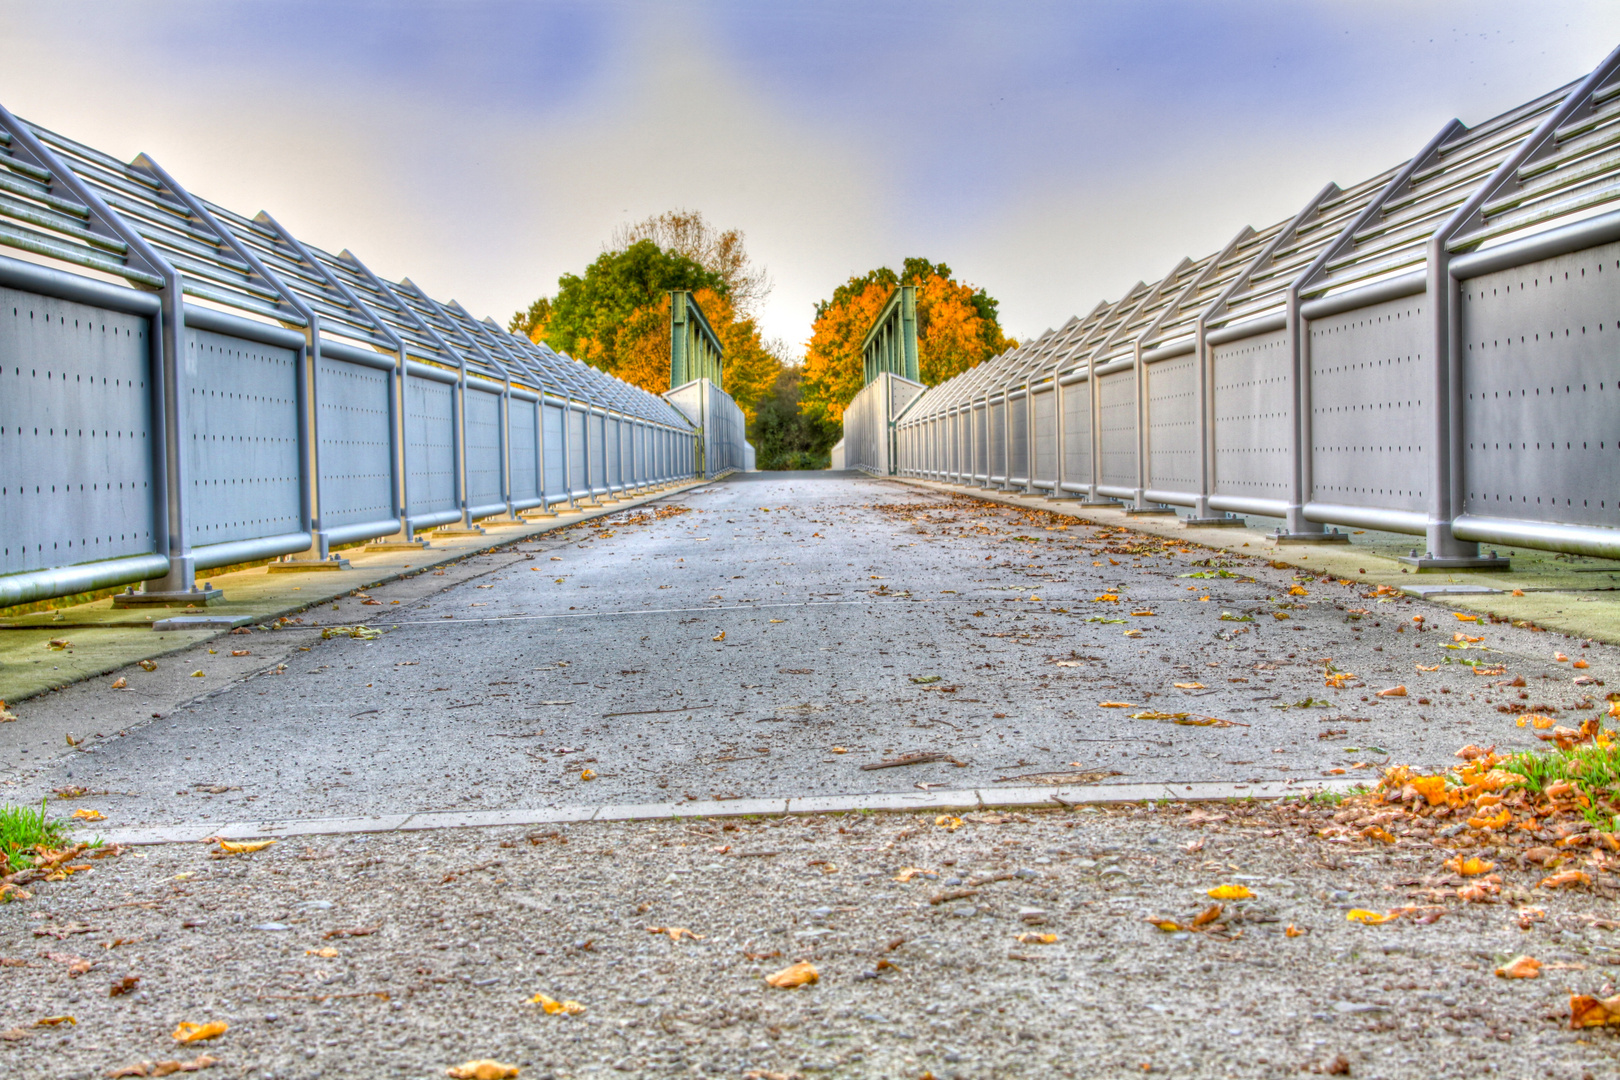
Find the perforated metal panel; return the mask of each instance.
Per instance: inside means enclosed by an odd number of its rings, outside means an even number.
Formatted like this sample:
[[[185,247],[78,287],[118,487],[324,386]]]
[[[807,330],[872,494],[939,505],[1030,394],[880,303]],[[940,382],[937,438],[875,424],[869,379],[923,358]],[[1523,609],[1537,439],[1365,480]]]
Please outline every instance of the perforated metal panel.
[[[989,441],[988,446],[990,470],[990,481],[998,483],[1005,482],[1007,474],[1006,415],[1007,410],[1005,402],[992,402],[988,408]]]
[[[1021,397],[1008,402],[1005,407],[1009,427],[1008,450],[1008,474],[1010,479],[1027,482],[1029,475],[1029,419],[1026,399]]]
[[[453,389],[450,384],[411,376],[406,382],[406,422],[409,513],[416,515],[456,509],[453,407]]]
[[[183,415],[190,493],[191,544],[204,545],[295,532],[302,528],[297,410],[297,352],[187,327],[185,356],[186,400]]]
[[[1135,488],[1137,484],[1136,392],[1134,371],[1127,370],[1104,375],[1097,379],[1100,398],[1101,471],[1100,480],[1105,485]]]
[[[974,429],[974,473],[976,478],[982,482],[988,482],[991,460],[990,442],[991,434],[989,408],[982,405],[974,407],[972,422]]]
[[[593,491],[601,492],[606,490],[604,466],[606,458],[605,417],[593,413],[588,416],[587,430],[590,441],[590,470],[589,485]]]
[[[1620,527],[1620,321],[1620,243],[1607,245],[1462,282],[1464,512],[1483,516]]]
[[[320,519],[323,528],[388,520],[393,514],[389,403],[389,372],[336,360],[323,355],[317,368],[318,429],[320,441],[321,496]]]
[[[609,417],[604,420],[604,439],[606,451],[606,471],[607,485],[613,489],[623,488],[623,449],[619,418]]]
[[[1187,354],[1146,366],[1149,423],[1148,444],[1148,486],[1157,490],[1196,494],[1200,492],[1199,463],[1198,369],[1196,356]]]
[[[536,403],[514,397],[509,402],[510,471],[511,495],[513,500],[530,501],[541,497],[537,449],[537,434],[540,406]]]
[[[0,522],[0,572],[10,573],[153,552],[153,472],[149,393],[149,329],[145,319],[8,289],[0,289]]]
[[[1313,443],[1313,488],[1310,501],[1421,512],[1427,511],[1433,472],[1431,443],[1434,377],[1427,349],[1426,301],[1420,296],[1394,300],[1309,323]]]
[[[1051,389],[1033,394],[1035,465],[1035,480],[1049,484],[1055,483],[1057,474],[1056,395]]]
[[[543,410],[544,430],[544,441],[545,485],[548,497],[555,497],[563,493],[566,487],[563,425],[564,411],[562,407],[547,404]]]
[[[1068,385],[1063,388],[1064,460],[1065,483],[1072,485],[1090,485],[1092,472],[1091,387],[1089,381]]]
[[[587,475],[586,466],[586,416],[581,410],[571,409],[567,418],[568,439],[570,451],[568,460],[570,492],[577,496],[589,495],[586,484]]]
[[[1290,496],[1293,477],[1291,420],[1292,376],[1286,331],[1278,331],[1211,347],[1214,416],[1214,493],[1225,496],[1287,500]]]
[[[502,501],[501,395],[480,389],[476,384],[470,384],[465,391],[465,420],[467,467],[468,505],[472,507],[488,506]]]

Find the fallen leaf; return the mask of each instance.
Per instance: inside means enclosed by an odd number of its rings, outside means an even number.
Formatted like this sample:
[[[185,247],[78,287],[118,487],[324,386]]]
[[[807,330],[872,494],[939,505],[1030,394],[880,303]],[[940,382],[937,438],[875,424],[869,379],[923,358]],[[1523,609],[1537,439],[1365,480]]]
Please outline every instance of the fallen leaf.
[[[720,642],[725,640],[725,636],[726,632],[723,630],[711,638],[712,641]]]
[[[1301,936],[1306,932],[1298,928],[1290,922],[1285,929],[1285,936],[1291,938]]]
[[[593,769],[584,769],[581,774],[581,780],[588,782],[594,780],[597,774]]]
[[[121,996],[130,992],[140,983],[140,976],[126,976],[109,986],[109,997]]]
[[[1057,940],[1057,934],[1025,932],[1017,935],[1016,940],[1021,944],[1054,944]]]
[[[1224,905],[1217,903],[1209,906],[1194,919],[1192,925],[1194,929],[1200,928],[1217,919],[1224,912]]]
[[[221,1021],[214,1021],[204,1024],[181,1021],[171,1036],[176,1042],[189,1043],[216,1038],[224,1034],[228,1029],[228,1025]]]
[[[769,986],[776,988],[794,988],[819,982],[819,974],[814,966],[807,962],[800,962],[767,976],[765,980]]]
[[[935,825],[950,831],[955,831],[963,826],[963,821],[961,818],[948,815],[941,815],[935,818]]]
[[[1591,878],[1586,872],[1579,870],[1567,870],[1542,879],[1538,884],[1540,888],[1553,888],[1572,887],[1578,885],[1591,885]]]
[[[191,677],[205,677],[205,673],[201,670],[197,670],[192,673]]]
[[[1506,979],[1533,979],[1539,977],[1542,965],[1541,961],[1527,955],[1521,955],[1505,965],[1495,969],[1495,974],[1499,977]]]
[[[1430,665],[1415,664],[1415,668],[1418,672],[1427,673],[1431,673],[1439,670],[1440,664]]]
[[[905,883],[909,882],[912,878],[920,875],[927,876],[935,876],[936,872],[928,869],[917,867],[905,867],[898,872],[894,880],[898,882]]]
[[[482,1059],[467,1062],[460,1066],[454,1066],[447,1069],[447,1075],[455,1080],[510,1080],[519,1076],[520,1067],[500,1063],[490,1059]]]
[[[1293,585],[1288,591],[1288,595],[1299,596],[1304,596],[1309,595],[1308,591],[1299,585]]]
[[[1346,914],[1347,920],[1368,925],[1377,925],[1389,922],[1397,918],[1398,914],[1390,913],[1381,913],[1365,909],[1350,909]]]
[[[1204,684],[1197,682],[1179,682],[1173,684],[1175,688],[1187,690],[1198,689],[1205,689]]]
[[[47,642],[47,648],[53,651],[59,651],[67,649],[71,646],[71,642],[66,639],[52,639]]]
[[[334,958],[340,955],[338,949],[328,946],[317,949],[305,949],[305,955],[311,955],[323,958]]]
[[[94,821],[103,820],[103,816],[98,810],[82,808],[73,812],[71,817],[75,819]]]
[[[833,746],[830,752],[837,754],[843,754],[848,753],[847,748],[840,746]]]
[[[1407,691],[1404,685],[1397,685],[1397,686],[1378,691],[1376,696],[1384,698],[1401,697],[1407,696]]]
[[[1498,813],[1494,815],[1482,815],[1468,818],[1467,823],[1470,828],[1500,830],[1512,822],[1512,812],[1505,807],[1500,807]]]
[[[67,1015],[47,1017],[36,1020],[34,1026],[39,1027],[52,1027],[59,1026],[65,1023],[71,1026],[76,1026],[77,1021],[73,1016]]]
[[[1572,663],[1572,667],[1578,669],[1584,669],[1589,668],[1589,663],[1584,660],[1577,660]]]
[[[1571,995],[1570,1004],[1571,1015],[1570,1028],[1575,1029],[1613,1024],[1620,1024],[1620,994],[1603,1000],[1583,995]]]
[[[1254,895],[1245,885],[1222,885],[1208,890],[1207,895],[1215,900],[1239,900],[1252,899]]]
[[[1105,701],[1099,703],[1097,707],[1106,708],[1138,708],[1137,704],[1125,702]]]
[[[938,675],[927,675],[923,676],[914,676],[909,679],[913,684],[929,684],[936,683],[942,680],[942,677]]]
[[[278,842],[274,839],[255,841],[234,842],[215,837],[221,854],[240,854],[258,852]]]
[[[1557,662],[1566,662],[1570,659],[1567,655],[1561,652],[1555,652],[1554,659]]]
[[[110,685],[110,689],[117,690],[127,689],[127,679],[124,677],[119,677]]]
[[[703,937],[686,928],[680,927],[647,927],[648,932],[656,934],[665,934],[673,941],[679,942],[683,937],[695,940],[703,940]]]
[[[156,670],[158,665],[155,661],[149,660],[142,660],[137,663],[144,670],[150,672]]]
[[[1465,857],[1460,855],[1455,858],[1446,861],[1444,865],[1464,877],[1478,876],[1489,872],[1495,867],[1494,863],[1471,856]]]
[[[1480,616],[1473,614],[1454,613],[1455,618],[1462,622],[1478,622]]]
[[[232,650],[229,655],[233,657],[242,657],[251,655],[250,650],[242,649]]]
[[[549,1015],[563,1014],[573,1016],[582,1014],[586,1011],[584,1006],[576,1001],[568,1000],[559,1001],[548,996],[543,993],[536,993],[530,1000],[530,1004],[540,1005],[545,1013]],[[515,1069],[511,1074],[501,1075],[516,1075]]]
[[[322,935],[323,940],[363,937],[372,935],[381,929],[381,923],[374,925],[343,929],[336,929],[328,931]]]

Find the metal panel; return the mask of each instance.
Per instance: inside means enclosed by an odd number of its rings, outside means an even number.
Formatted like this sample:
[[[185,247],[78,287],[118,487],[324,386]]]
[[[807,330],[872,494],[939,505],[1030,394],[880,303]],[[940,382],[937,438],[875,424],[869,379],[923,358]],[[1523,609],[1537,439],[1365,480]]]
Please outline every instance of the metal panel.
[[[1101,484],[1134,489],[1138,486],[1137,470],[1136,397],[1135,373],[1132,369],[1101,376],[1097,381],[1100,400],[1101,467],[1100,480]]]
[[[987,421],[989,430],[988,448],[989,460],[989,480],[993,483],[1005,483],[1007,475],[1006,466],[1006,402],[992,402],[988,409],[989,416]]]
[[[388,520],[393,514],[389,373],[377,368],[333,359],[322,353],[317,371],[319,454],[321,474],[320,522],[323,529]]]
[[[198,546],[299,532],[301,525],[301,477],[298,432],[297,351],[187,327],[185,338],[185,375],[188,392],[183,412],[183,426],[190,485],[190,542]]]
[[[537,433],[540,411],[539,403],[515,398],[509,400],[510,466],[511,498],[515,501],[531,502],[541,497],[540,479],[538,466]]]
[[[981,405],[973,408],[974,448],[974,479],[982,483],[988,483],[991,465],[990,446],[991,431],[988,406]]]
[[[594,412],[589,414],[587,427],[590,443],[590,470],[589,485],[593,493],[601,494],[607,491],[604,467],[606,450],[605,427],[605,417]]]
[[[1224,496],[1288,500],[1292,481],[1292,370],[1286,329],[1211,347],[1214,425],[1214,493]]]
[[[1008,439],[1008,464],[1009,480],[1027,484],[1029,477],[1029,415],[1027,399],[1021,397],[1007,402],[1005,407],[1009,426]]]
[[[1462,402],[1464,513],[1484,518],[1550,521],[1587,526],[1620,527],[1620,366],[1614,362],[1620,351],[1620,309],[1614,301],[1620,286],[1620,242],[1486,275],[1463,283],[1461,310],[1464,370]]]
[[[570,409],[567,420],[569,450],[568,459],[570,493],[577,497],[588,496],[586,462],[586,439],[585,435],[586,415],[582,410]]]
[[[549,498],[556,499],[562,497],[567,485],[565,477],[565,453],[563,432],[564,408],[547,403],[544,408],[544,441],[545,487]]]
[[[412,376],[406,380],[407,389],[406,428],[409,513],[413,516],[457,509],[455,474],[456,453],[454,443],[453,402],[454,387],[450,384]]]
[[[153,449],[150,429],[149,326],[147,319],[0,287],[0,523],[0,573],[12,573],[153,552]]]
[[[1148,437],[1148,486],[1156,490],[1200,494],[1199,473],[1198,363],[1195,355],[1185,355],[1146,366],[1149,432]]]
[[[465,416],[467,503],[469,507],[491,506],[503,501],[502,478],[501,396],[481,389],[475,385],[469,385],[465,392]]]
[[[1427,350],[1426,298],[1412,295],[1309,323],[1313,445],[1311,502],[1426,512],[1428,495],[1434,473],[1432,442],[1435,376]]]
[[[1035,423],[1034,443],[1035,451],[1035,470],[1034,479],[1039,483],[1050,485],[1055,484],[1057,476],[1056,394],[1049,389],[1043,392],[1036,392],[1032,397]]]
[[[614,490],[621,490],[624,486],[623,467],[624,461],[622,433],[619,418],[610,416],[604,420],[605,427],[606,467],[607,486]]]
[[[1065,486],[1069,491],[1090,485],[1092,472],[1091,387],[1089,380],[1063,387],[1064,465]]]

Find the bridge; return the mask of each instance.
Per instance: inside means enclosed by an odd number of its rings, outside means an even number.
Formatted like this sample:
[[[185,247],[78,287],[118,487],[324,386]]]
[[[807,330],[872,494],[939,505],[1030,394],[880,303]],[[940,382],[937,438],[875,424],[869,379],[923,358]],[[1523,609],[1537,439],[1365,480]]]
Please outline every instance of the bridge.
[[[1343,1075],[1342,1024],[1353,1017],[1357,1069],[1433,1043],[1386,1075],[1427,1076],[1447,1046],[1477,1062],[1481,1037],[1551,1041],[1531,984],[1497,980],[1432,925],[1498,953],[1597,935],[1583,892],[1539,888],[1553,861],[1579,851],[1599,889],[1615,885],[1603,834],[1573,811],[1534,856],[1464,811],[1447,823],[1341,810],[1335,800],[1399,762],[1436,774],[1465,754],[1528,750],[1601,715],[1602,688],[1620,678],[1616,585],[1614,292],[1620,271],[1620,56],[1585,78],[1474,127],[1449,122],[1411,158],[1360,184],[1327,186],[1305,207],[937,387],[920,382],[916,299],[902,282],[862,343],[867,385],[849,406],[835,471],[756,472],[716,337],[691,295],[672,296],[670,390],[639,390],[282,228],[196,198],[148,156],[125,163],[0,111],[0,331],[0,698],[0,779],[7,803],[74,807],[80,831],[120,844],[33,882],[40,902],[0,905],[1,1005],[32,1024],[3,1032],[8,1055],[71,1075],[153,1075],[192,1022],[217,1021],[218,1052],[266,1077],[443,1073],[446,1060],[498,1054],[551,1074],[1118,1075],[1204,1067],[1241,1036],[1243,1062]],[[1481,980],[1511,989],[1429,1027],[1437,999]],[[1209,980],[1198,1009],[1165,1003],[1164,970]],[[1445,863],[1448,842],[1493,858],[1495,877]],[[819,983],[789,992],[777,967],[817,963]]]

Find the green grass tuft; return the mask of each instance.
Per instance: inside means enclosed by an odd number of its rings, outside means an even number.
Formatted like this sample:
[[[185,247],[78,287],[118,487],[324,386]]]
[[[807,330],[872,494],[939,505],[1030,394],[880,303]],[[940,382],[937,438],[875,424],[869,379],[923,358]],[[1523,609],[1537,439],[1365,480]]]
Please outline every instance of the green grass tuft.
[[[1520,752],[1501,764],[1501,768],[1525,777],[1525,788],[1533,794],[1541,795],[1548,786],[1560,781],[1571,781],[1591,804],[1583,808],[1584,817],[1595,827],[1609,832],[1616,828],[1615,802],[1620,802],[1620,743],[1605,747],[1587,744],[1566,749]]]
[[[66,841],[66,827],[62,821],[50,819],[47,814],[46,802],[43,798],[38,811],[25,806],[0,805],[0,873],[10,873],[31,867],[33,860],[33,851],[36,846],[61,847]]]

